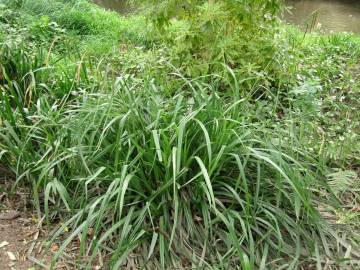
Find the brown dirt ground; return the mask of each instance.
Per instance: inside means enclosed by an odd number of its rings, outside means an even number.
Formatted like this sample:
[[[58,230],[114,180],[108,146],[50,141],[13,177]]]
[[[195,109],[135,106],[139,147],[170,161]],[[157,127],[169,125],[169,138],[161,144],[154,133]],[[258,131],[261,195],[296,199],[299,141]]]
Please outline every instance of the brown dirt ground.
[[[7,270],[5,269],[13,270],[11,269],[24,270],[32,269],[37,269],[33,262],[28,259],[26,255],[28,250],[31,239],[28,235],[30,235],[32,230],[31,225],[29,226],[28,220],[20,217],[14,220],[0,220],[0,244],[4,241],[8,242],[8,245],[0,249],[0,261],[1,269]],[[7,252],[11,251],[16,257],[15,261],[10,260]]]
[[[10,181],[5,177],[0,175],[0,270],[30,270],[44,269],[34,262],[34,259],[28,259],[35,257],[42,257],[43,250],[42,249],[41,237],[47,233],[40,228],[38,228],[35,216],[31,210],[27,208],[26,202],[27,190],[17,189],[16,194],[11,194],[10,189]],[[10,218],[9,212],[14,212],[18,214]],[[11,259],[8,252],[10,252],[16,257]]]
[[[34,210],[31,205],[31,197],[28,190],[24,188],[17,187],[15,193],[11,192],[11,186],[14,182],[13,178],[6,175],[2,169],[0,163],[0,270],[36,270],[49,269],[51,258],[58,250],[63,239],[57,239],[56,243],[51,243],[50,248],[46,248],[46,242],[49,238],[49,232],[59,224],[51,224],[49,231],[46,230],[47,226],[41,227]],[[76,255],[79,248],[79,240],[75,239],[65,251],[66,256],[62,256],[57,262],[55,268],[57,270],[77,270],[81,268],[77,265]],[[102,267],[95,265],[93,269],[106,269],[102,263]],[[9,251],[15,256],[15,260],[11,259],[8,253]],[[10,214],[15,213],[15,215]]]

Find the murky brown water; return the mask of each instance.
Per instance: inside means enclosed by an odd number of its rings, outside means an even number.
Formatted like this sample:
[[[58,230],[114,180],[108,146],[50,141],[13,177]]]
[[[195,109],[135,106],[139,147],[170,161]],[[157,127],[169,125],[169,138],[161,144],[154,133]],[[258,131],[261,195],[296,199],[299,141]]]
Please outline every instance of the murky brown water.
[[[124,3],[127,1],[121,0],[93,0],[94,2],[95,3],[105,8],[113,10],[118,12],[122,14],[124,14],[128,13],[129,9],[129,6]]]
[[[322,28],[328,31],[343,32],[343,31],[360,33],[360,0],[288,0],[286,5],[294,7],[291,11],[294,14],[285,14],[286,20],[290,22],[306,28],[306,23],[311,24],[311,18],[313,13],[317,11],[317,15],[315,24],[317,25],[320,23]]]

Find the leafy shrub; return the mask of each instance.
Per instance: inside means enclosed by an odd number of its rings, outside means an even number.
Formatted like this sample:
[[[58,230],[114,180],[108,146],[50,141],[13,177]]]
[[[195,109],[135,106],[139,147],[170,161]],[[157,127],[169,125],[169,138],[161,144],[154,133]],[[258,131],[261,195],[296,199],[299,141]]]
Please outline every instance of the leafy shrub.
[[[149,13],[150,18],[154,24],[173,47],[172,60],[190,76],[194,76],[215,73],[224,75],[228,73],[224,65],[231,67],[240,78],[250,78],[262,76],[264,78],[275,77],[270,73],[274,72],[273,60],[275,49],[274,36],[276,32],[277,14],[281,7],[281,0],[264,1],[263,0],[245,1],[223,0],[219,1],[181,1],[177,0],[155,1],[149,1],[151,5]],[[169,26],[177,21],[184,22],[181,31],[168,32]]]

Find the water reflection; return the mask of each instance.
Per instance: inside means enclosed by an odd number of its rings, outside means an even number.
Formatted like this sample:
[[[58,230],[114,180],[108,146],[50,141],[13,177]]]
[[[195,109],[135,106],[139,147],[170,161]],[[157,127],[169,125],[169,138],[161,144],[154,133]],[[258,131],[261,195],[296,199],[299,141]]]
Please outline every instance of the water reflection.
[[[129,8],[127,4],[125,4],[126,0],[93,0],[94,2],[95,3],[105,8],[113,10],[123,14],[127,13]]]
[[[287,5],[295,7],[291,11],[293,14],[286,13],[285,17],[287,21],[291,22],[304,27],[305,23],[311,23],[311,16],[315,10],[317,12],[317,17],[316,24],[320,23],[324,30],[340,32],[345,31],[360,33],[360,1],[356,0],[297,0],[288,0]]]

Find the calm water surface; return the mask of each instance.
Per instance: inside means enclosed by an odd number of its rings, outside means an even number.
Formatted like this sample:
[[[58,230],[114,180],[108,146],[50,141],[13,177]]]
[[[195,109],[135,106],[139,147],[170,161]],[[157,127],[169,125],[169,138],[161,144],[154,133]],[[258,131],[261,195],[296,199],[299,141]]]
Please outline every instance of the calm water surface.
[[[288,0],[286,5],[294,7],[293,8],[290,13],[285,14],[286,21],[305,27],[307,23],[311,25],[311,20],[313,12],[317,12],[316,25],[320,24],[323,29],[328,31],[343,32],[343,31],[360,33],[360,0]]]
[[[129,10],[129,7],[124,3],[127,1],[121,0],[93,0],[95,3],[105,8],[113,10],[118,12],[122,14],[126,14]]]

